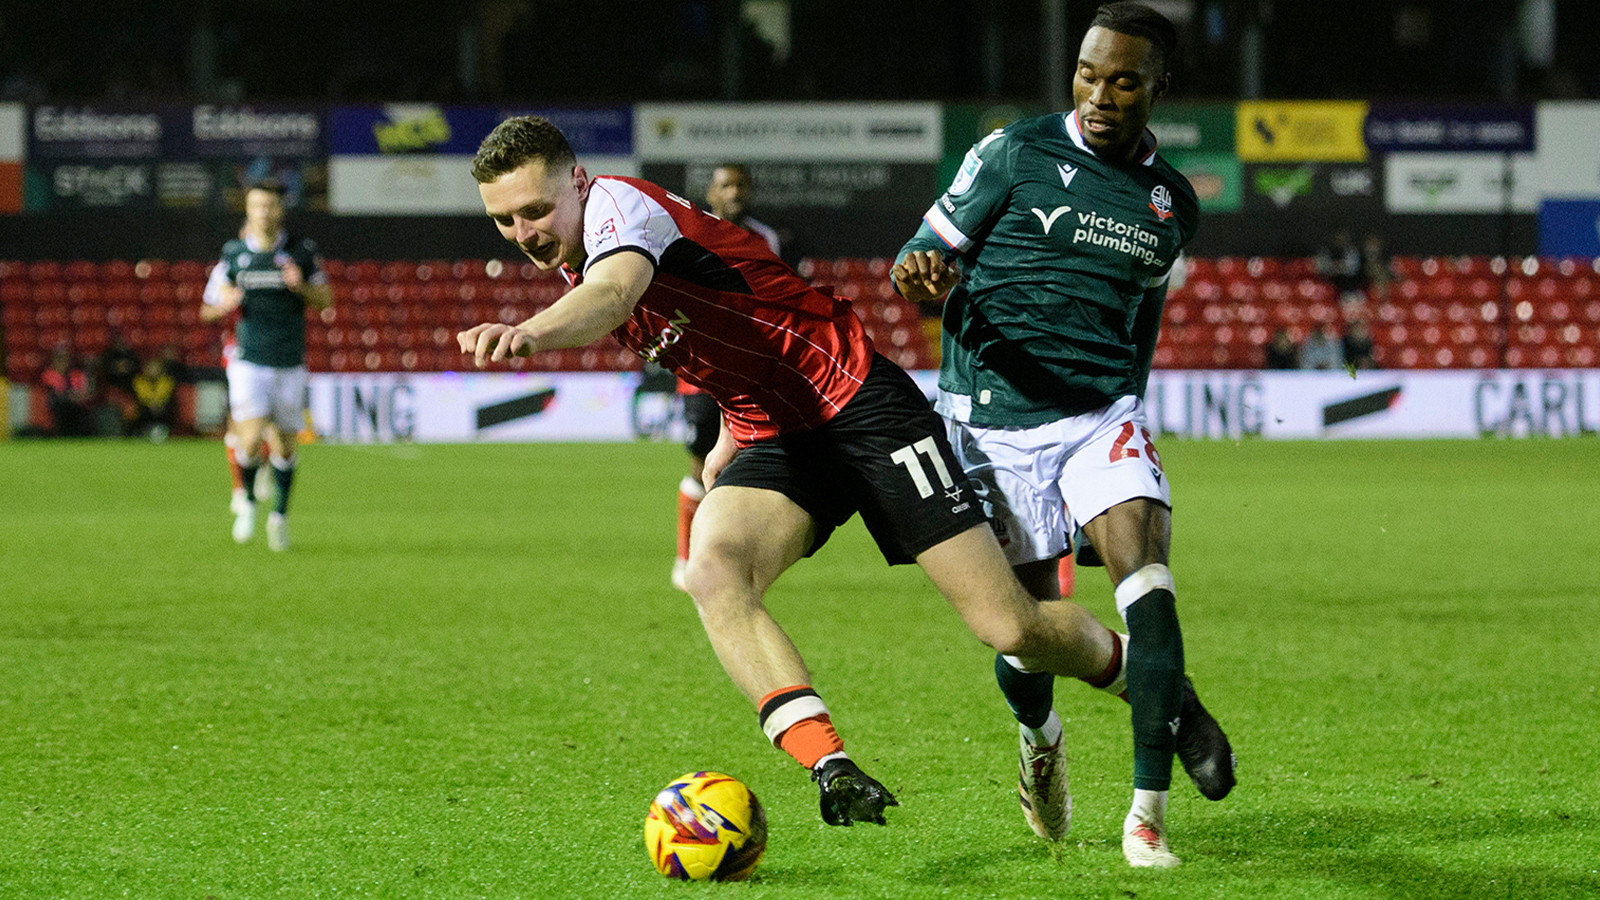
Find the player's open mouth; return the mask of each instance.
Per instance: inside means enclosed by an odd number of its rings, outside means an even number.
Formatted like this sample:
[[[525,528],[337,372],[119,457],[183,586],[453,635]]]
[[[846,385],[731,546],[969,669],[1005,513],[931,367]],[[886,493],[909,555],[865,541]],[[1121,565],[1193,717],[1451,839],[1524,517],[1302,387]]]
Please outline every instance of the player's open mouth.
[[[537,247],[531,248],[524,248],[526,253],[535,261],[543,263],[553,262],[559,251],[559,242],[551,241]]]
[[[1098,117],[1092,118],[1085,117],[1081,120],[1084,131],[1096,134],[1107,134],[1115,129],[1115,124],[1109,121]]]

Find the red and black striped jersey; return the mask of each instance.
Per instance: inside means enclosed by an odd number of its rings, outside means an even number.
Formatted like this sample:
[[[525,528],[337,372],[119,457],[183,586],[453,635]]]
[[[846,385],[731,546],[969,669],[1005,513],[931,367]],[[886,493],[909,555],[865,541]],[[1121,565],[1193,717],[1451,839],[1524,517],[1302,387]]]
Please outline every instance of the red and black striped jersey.
[[[647,181],[602,175],[592,182],[584,213],[585,272],[599,260],[618,252],[643,252],[655,265],[655,275],[627,321],[612,333],[626,347],[717,398],[733,436],[741,447],[779,434],[813,428],[829,420],[854,395],[870,368],[874,348],[849,300],[811,287],[773,254],[766,241]],[[562,267],[570,284],[580,284],[582,275]]]

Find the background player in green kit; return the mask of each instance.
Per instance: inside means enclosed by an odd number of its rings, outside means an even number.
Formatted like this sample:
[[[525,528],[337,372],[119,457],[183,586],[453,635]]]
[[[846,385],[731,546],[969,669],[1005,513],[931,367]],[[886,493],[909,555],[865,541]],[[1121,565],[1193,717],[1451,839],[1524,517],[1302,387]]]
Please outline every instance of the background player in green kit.
[[[283,187],[275,182],[260,182],[246,193],[246,223],[240,237],[226,243],[206,287],[204,318],[215,321],[239,310],[237,329],[238,355],[226,365],[230,408],[246,500],[237,510],[232,534],[237,542],[246,543],[253,537],[255,522],[255,475],[263,461],[255,454],[265,436],[276,486],[274,506],[267,519],[268,546],[277,552],[289,548],[287,509],[296,463],[296,433],[301,423],[308,377],[305,361],[306,308],[327,309],[333,299],[314,241],[289,234],[284,228]]]
[[[1023,584],[1041,601],[1058,598],[1057,560],[1081,527],[1113,578],[1117,607],[1127,627],[1125,676],[1134,734],[1134,801],[1124,824],[1123,852],[1131,865],[1167,867],[1180,863],[1167,847],[1165,813],[1174,752],[1206,797],[1220,800],[1234,785],[1232,748],[1187,681],[1169,557],[1171,495],[1146,423],[1141,396],[1150,367],[1171,267],[1197,227],[1198,204],[1189,182],[1155,153],[1155,139],[1146,128],[1153,102],[1165,92],[1176,30],[1163,16],[1136,2],[1102,5],[1081,44],[1073,85],[1074,110],[1015,123],[993,133],[970,150],[954,182],[930,209],[893,270],[897,288],[919,303],[950,292],[944,306],[938,406],[966,471],[978,483],[1004,549]],[[996,657],[996,675],[1022,730],[1022,801],[1029,822],[1041,835],[1059,840],[1049,808],[1067,803],[1060,719],[1052,709],[1052,676],[1027,671],[1017,660]]]

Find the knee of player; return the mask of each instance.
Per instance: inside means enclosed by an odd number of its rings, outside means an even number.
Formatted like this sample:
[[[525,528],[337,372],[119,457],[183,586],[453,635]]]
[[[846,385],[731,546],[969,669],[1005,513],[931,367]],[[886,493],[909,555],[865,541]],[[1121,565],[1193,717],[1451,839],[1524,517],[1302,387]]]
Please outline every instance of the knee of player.
[[[1001,618],[973,625],[971,629],[978,638],[997,652],[1010,656],[1033,656],[1040,643],[1036,635],[1031,633],[1027,623],[1019,619],[1011,618]]]
[[[696,544],[686,564],[684,576],[685,588],[703,612],[715,610],[730,597],[742,597],[759,590],[751,561],[738,551],[737,547],[715,542]]]

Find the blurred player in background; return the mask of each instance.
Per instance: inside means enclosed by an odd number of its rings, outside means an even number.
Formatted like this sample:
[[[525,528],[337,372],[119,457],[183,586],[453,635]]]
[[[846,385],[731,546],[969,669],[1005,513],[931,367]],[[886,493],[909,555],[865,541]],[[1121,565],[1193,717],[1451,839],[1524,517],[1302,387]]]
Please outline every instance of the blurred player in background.
[[[484,323],[458,334],[459,345],[482,367],[514,355],[588,344],[610,333],[627,347],[715,396],[723,411],[719,439],[707,457],[703,476],[711,486],[697,514],[686,582],[711,643],[729,676],[754,705],[766,737],[810,771],[819,788],[826,823],[881,822],[894,796],[851,761],[799,653],[764,605],[765,591],[788,567],[819,549],[834,529],[859,512],[890,564],[918,563],[976,636],[1003,654],[1027,660],[1029,669],[1088,679],[1116,679],[1119,667],[1113,634],[1072,602],[1038,603],[1017,582],[944,436],[944,425],[906,373],[877,353],[848,301],[810,287],[759,238],[639,178],[589,177],[558,129],[540,117],[518,117],[503,122],[482,143],[471,167],[487,212],[501,233],[542,269],[560,268],[573,288],[556,303],[520,324]]]
[[[283,187],[275,182],[265,181],[252,186],[246,194],[246,221],[242,236],[225,244],[207,285],[202,316],[208,321],[219,321],[238,311],[237,356],[226,363],[235,457],[239,466],[239,485],[246,495],[236,511],[233,533],[235,541],[246,544],[255,534],[256,474],[263,462],[257,452],[264,437],[267,443],[275,488],[273,507],[267,518],[268,546],[278,552],[289,547],[288,506],[297,460],[297,433],[302,423],[308,377],[305,361],[306,308],[324,310],[332,305],[332,295],[314,241],[289,234],[284,227]]]
[[[680,590],[685,590],[684,575],[687,566],[692,520],[706,491],[702,475],[706,456],[715,445],[721,424],[720,410],[715,399],[679,378],[677,390],[682,399],[688,434],[685,445],[689,458],[689,472],[679,484],[678,502],[677,553],[671,575],[672,584]],[[783,257],[778,231],[748,215],[747,204],[750,191],[748,170],[741,164],[725,163],[713,169],[705,198],[711,213],[756,235],[766,242],[774,256]]]
[[[1168,555],[1171,528],[1169,487],[1147,427],[1143,397],[1171,270],[1198,223],[1198,205],[1189,181],[1158,156],[1147,127],[1153,103],[1165,92],[1177,32],[1167,19],[1140,3],[1120,2],[1100,6],[1081,45],[1073,85],[1074,111],[1014,123],[989,135],[969,152],[955,180],[929,211],[893,269],[897,287],[909,300],[926,301],[951,291],[944,304],[941,373],[937,404],[965,470],[976,481],[1018,577],[1041,602],[1059,597],[1059,559],[1080,527],[1112,578],[1118,610],[1128,628],[1126,682],[1135,742],[1134,799],[1124,823],[1123,853],[1133,867],[1171,867],[1180,862],[1167,846],[1165,817],[1173,756],[1178,754],[1205,797],[1218,800],[1234,786],[1232,747],[1188,682]],[[1030,783],[1030,772],[1065,783],[1065,759],[1060,719],[1052,707],[1053,675],[999,653],[995,673],[1021,726],[1022,802],[1031,826],[1047,837],[1032,811],[1053,801]]]

